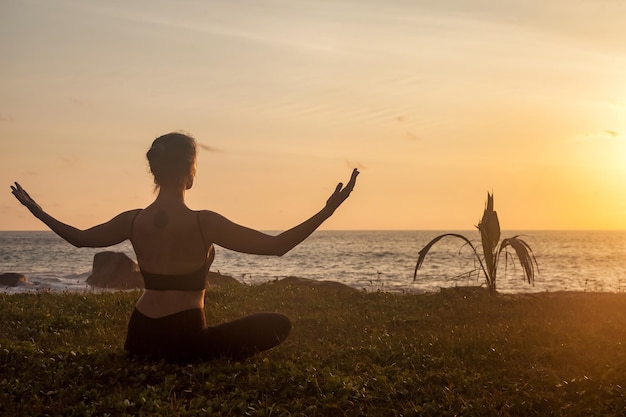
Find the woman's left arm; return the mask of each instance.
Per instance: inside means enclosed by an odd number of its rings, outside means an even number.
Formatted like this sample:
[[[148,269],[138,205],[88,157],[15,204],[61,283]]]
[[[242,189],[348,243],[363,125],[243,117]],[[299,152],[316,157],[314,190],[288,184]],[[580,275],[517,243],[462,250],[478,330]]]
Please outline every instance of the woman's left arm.
[[[324,208],[308,219],[292,228],[277,235],[273,236],[236,224],[216,213],[205,211],[203,215],[205,222],[205,235],[212,236],[212,242],[225,248],[240,252],[253,254],[282,256],[299,244],[309,236],[326,220],[333,215],[335,211],[348,197],[354,188],[359,171],[354,169],[350,179],[345,188],[341,182],[327,201]]]
[[[85,230],[81,230],[58,220],[44,211],[16,181],[15,186],[11,186],[12,193],[22,205],[28,208],[31,213],[45,224],[54,232],[69,243],[77,247],[107,247],[120,243],[125,240],[130,238],[132,220],[137,211],[133,210],[121,213],[109,221]]]

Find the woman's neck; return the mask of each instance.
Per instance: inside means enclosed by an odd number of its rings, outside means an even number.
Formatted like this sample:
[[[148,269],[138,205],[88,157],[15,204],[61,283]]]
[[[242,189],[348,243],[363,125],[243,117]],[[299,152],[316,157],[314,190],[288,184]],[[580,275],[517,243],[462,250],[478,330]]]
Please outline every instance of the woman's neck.
[[[184,200],[185,194],[185,190],[177,187],[161,187],[157,196],[156,201],[171,203],[178,203],[185,204]]]

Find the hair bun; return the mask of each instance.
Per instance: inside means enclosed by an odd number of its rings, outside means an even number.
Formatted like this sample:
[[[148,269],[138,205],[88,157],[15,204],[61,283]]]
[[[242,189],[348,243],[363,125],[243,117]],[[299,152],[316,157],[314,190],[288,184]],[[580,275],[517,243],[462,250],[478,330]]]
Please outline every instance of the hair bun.
[[[159,142],[155,141],[150,148],[147,153],[147,157],[149,161],[157,161],[162,160],[163,157],[166,152],[166,148],[164,144]]]
[[[150,167],[150,169],[154,176],[155,183],[158,187],[162,185],[185,185],[193,183],[193,178],[195,174],[195,169],[196,147],[195,141],[192,137],[178,133],[170,133],[155,139],[146,154]]]

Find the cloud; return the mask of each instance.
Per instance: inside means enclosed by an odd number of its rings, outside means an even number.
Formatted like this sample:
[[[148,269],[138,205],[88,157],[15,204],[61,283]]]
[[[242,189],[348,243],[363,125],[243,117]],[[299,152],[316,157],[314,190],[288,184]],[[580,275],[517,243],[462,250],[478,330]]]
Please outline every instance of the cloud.
[[[580,143],[589,141],[594,142],[604,141],[619,140],[625,136],[619,131],[610,129],[605,130],[600,132],[590,133],[578,136],[578,142]]]
[[[220,152],[222,151],[218,149],[208,145],[198,142],[197,141],[197,146],[202,149],[208,152]]]
[[[405,138],[411,140],[421,140],[421,137],[416,134],[410,130],[405,128]],[[400,115],[395,118],[395,121],[400,124],[404,126],[405,125],[408,118],[404,115]]]
[[[60,168],[63,169],[68,169],[70,170],[76,167],[76,165],[80,162],[81,158],[77,156],[73,155],[71,156],[66,156],[60,157],[61,164]]]
[[[212,5],[211,12],[199,2],[195,9],[182,8],[186,10],[194,10],[195,17],[168,9],[168,2],[144,2],[151,7],[142,7],[139,1],[137,6],[119,7],[102,2],[87,2],[71,1],[72,7],[80,6],[91,13],[144,26],[161,33],[165,28],[177,32],[183,31],[198,35],[207,35],[225,39],[233,39],[247,42],[262,46],[286,48],[298,51],[308,50],[309,51],[336,54],[340,52],[333,43],[325,44],[299,36],[284,36],[279,23],[301,18],[302,14],[301,7],[306,7],[306,2],[294,10],[280,5],[272,7],[272,2],[260,2],[255,7],[254,2],[241,5],[234,2]],[[236,25],[228,21],[233,18]]]
[[[354,169],[352,168],[356,168],[360,170],[367,170],[368,168],[363,164],[358,161],[346,160],[345,161],[349,168]]]
[[[407,139],[412,140],[420,140],[421,138],[412,132],[407,130],[406,132],[405,130],[405,134],[407,138]]]
[[[0,122],[13,122],[15,121],[14,117],[4,114],[0,114]]]
[[[78,107],[86,107],[88,104],[87,100],[73,96],[70,96],[69,98],[69,102],[73,105],[77,106]]]

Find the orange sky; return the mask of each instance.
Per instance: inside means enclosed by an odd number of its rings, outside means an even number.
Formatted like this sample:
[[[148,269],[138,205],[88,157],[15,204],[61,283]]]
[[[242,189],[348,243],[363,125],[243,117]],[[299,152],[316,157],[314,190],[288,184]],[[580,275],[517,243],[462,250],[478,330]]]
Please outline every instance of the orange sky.
[[[197,184],[188,194],[190,207],[213,209],[237,222],[260,229],[277,230],[290,227],[320,209],[338,181],[348,179],[352,165],[362,168],[356,191],[323,229],[471,229],[480,218],[487,192],[493,192],[502,229],[626,229],[626,37],[626,4],[616,0],[490,1],[409,1],[387,0],[303,1],[152,1],[49,1],[0,2],[0,178],[7,188],[0,198],[0,230],[28,230],[44,228],[11,197],[9,185],[17,179],[49,213],[81,228],[107,220],[122,210],[146,206],[154,197],[144,155],[153,138],[174,129],[192,133],[205,148],[200,151]]]

